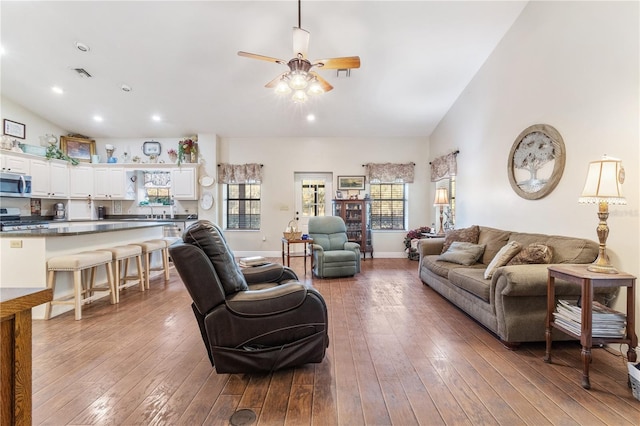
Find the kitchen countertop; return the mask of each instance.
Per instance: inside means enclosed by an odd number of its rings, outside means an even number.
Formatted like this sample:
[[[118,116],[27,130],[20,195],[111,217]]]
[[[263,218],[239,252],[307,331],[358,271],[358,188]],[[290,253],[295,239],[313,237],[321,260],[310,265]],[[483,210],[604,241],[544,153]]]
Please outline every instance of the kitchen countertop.
[[[152,227],[165,226],[166,220],[149,219],[149,221],[139,220],[121,220],[116,223],[112,220],[105,220],[106,224],[98,220],[89,222],[87,221],[79,221],[74,226],[73,222],[68,222],[69,226],[46,229],[4,231],[0,232],[0,238],[33,237],[54,237],[78,235],[120,231],[132,229],[148,228]]]

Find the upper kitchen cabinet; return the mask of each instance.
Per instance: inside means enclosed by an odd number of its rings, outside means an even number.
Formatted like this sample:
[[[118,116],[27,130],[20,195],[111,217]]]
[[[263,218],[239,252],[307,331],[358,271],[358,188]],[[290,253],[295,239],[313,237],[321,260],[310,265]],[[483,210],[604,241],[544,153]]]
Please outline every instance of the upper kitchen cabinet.
[[[69,194],[70,198],[87,198],[92,196],[95,194],[94,181],[94,171],[92,166],[88,165],[79,165],[75,166],[71,166],[69,170]]]
[[[51,198],[67,198],[69,195],[69,176],[68,163],[60,160],[49,160],[31,159],[29,162],[30,174],[32,177],[32,197]]]
[[[173,168],[171,171],[172,174],[171,179],[171,194],[175,200],[197,200],[198,198],[196,182],[196,177],[197,169],[192,167],[181,167],[179,168]]]
[[[134,176],[134,171],[128,171],[121,167],[102,166],[100,167],[94,167],[94,199],[120,200],[131,199],[135,199],[135,192],[127,191],[128,175]]]
[[[0,167],[2,172],[7,172],[25,174],[29,174],[29,159],[4,151],[0,155]]]

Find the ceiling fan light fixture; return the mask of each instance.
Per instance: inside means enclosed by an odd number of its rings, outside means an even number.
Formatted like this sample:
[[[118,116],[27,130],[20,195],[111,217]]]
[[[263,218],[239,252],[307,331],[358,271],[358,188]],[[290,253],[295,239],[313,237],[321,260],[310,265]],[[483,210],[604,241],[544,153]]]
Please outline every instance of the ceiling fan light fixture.
[[[305,103],[307,99],[307,94],[302,90],[295,90],[293,95],[291,99],[296,103]]]
[[[291,89],[285,78],[283,77],[278,83],[275,88],[275,93],[279,95],[285,95],[290,93]]]
[[[293,71],[289,73],[290,75],[289,86],[294,90],[301,90],[306,88],[308,84],[308,74],[304,71]]]
[[[314,79],[310,85],[307,91],[308,94],[313,96],[314,95],[319,95],[324,93],[324,91],[317,79]]]

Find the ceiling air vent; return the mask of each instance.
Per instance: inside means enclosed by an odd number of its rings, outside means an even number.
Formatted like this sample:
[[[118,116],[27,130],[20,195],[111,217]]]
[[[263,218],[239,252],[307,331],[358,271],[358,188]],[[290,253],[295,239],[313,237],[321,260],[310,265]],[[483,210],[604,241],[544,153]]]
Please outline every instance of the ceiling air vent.
[[[75,68],[73,69],[80,77],[87,78],[91,78],[92,76],[83,68]]]

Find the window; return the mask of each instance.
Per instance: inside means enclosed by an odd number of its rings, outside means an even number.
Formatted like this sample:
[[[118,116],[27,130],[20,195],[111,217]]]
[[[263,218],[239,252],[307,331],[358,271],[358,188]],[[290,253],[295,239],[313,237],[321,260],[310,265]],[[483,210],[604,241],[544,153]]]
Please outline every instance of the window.
[[[260,230],[260,218],[261,202],[260,198],[261,188],[260,184],[227,184],[227,229],[235,229]]]
[[[371,228],[374,230],[405,230],[405,213],[406,199],[405,194],[406,188],[404,183],[370,183],[370,191],[372,200],[371,207]]]
[[[171,186],[171,172],[151,171],[149,172],[143,172],[144,186],[144,191],[140,205],[171,205],[171,200],[170,192]]]
[[[306,179],[302,181],[302,215],[307,217],[320,216],[324,216],[326,207],[325,204],[326,195],[325,180],[317,179],[306,180]]]

